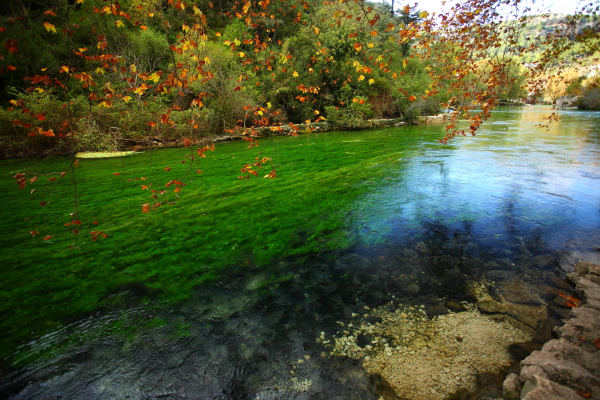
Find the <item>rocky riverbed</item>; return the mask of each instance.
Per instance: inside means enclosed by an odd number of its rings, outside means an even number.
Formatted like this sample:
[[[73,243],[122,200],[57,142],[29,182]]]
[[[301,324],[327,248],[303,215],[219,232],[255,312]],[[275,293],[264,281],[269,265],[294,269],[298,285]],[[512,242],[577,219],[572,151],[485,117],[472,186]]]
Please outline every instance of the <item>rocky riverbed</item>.
[[[600,398],[600,267],[590,263],[577,263],[575,272],[567,277],[576,287],[576,294],[567,281],[557,279],[550,296],[557,298],[548,304],[540,299],[524,285],[516,281],[493,284],[487,281],[469,282],[469,291],[477,301],[473,303],[446,304],[456,312],[433,316],[429,315],[425,306],[403,304],[393,301],[375,309],[367,309],[344,321],[338,321],[339,329],[334,335],[321,334],[316,340],[325,348],[324,356],[357,359],[369,373],[383,378],[393,390],[383,399],[426,399],[430,400],[459,399],[514,400],[518,399],[545,400]],[[567,320],[561,325],[562,316]]]
[[[580,262],[573,273],[569,274],[568,278],[575,286],[578,297],[566,296],[566,300],[572,310],[565,322],[555,329],[556,338],[545,343],[541,350],[533,352],[520,363],[520,372],[509,374],[503,384],[504,398],[508,400],[563,400],[600,399],[600,266],[587,262]]]

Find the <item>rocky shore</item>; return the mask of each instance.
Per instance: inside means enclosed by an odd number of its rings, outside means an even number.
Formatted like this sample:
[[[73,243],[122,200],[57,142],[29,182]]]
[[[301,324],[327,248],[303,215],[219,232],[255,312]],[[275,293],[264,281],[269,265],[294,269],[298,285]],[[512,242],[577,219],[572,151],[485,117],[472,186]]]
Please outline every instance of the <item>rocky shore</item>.
[[[581,262],[576,265],[575,271],[568,275],[568,279],[575,285],[578,298],[567,296],[567,304],[573,308],[563,325],[554,329],[558,338],[550,340],[538,351],[534,351],[520,363],[520,373],[509,374],[503,384],[503,395],[506,400],[567,400],[600,399],[600,266],[587,262]]]

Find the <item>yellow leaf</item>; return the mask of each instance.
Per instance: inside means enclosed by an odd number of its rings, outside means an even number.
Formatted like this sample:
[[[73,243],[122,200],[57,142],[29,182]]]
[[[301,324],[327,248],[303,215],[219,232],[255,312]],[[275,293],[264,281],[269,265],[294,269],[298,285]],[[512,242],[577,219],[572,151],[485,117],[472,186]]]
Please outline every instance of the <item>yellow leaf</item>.
[[[309,119],[305,120],[306,125],[307,124],[310,124],[312,122],[310,121],[312,120]]]
[[[317,115],[321,114],[320,113],[320,111],[318,110],[314,110],[314,114]]]
[[[99,67],[97,68],[96,68],[95,72],[99,74],[104,74],[105,72],[104,68]]]
[[[430,14],[426,11],[422,11],[421,13],[420,11],[419,18],[423,19],[428,17],[427,16]]]
[[[56,29],[54,25],[48,22],[44,22],[43,26],[45,27],[47,31],[51,32],[56,34],[57,33]]]
[[[267,104],[267,108],[271,108],[272,106],[273,105],[269,102],[265,103]]]
[[[314,27],[314,31],[316,35],[319,35],[320,33],[320,29],[318,27]]]
[[[132,73],[136,73],[137,72],[137,68],[135,64],[131,64],[130,67],[130,69]]]
[[[246,56],[244,52],[239,52],[239,57],[242,58]]]
[[[116,26],[119,28],[121,28],[125,26],[125,25],[122,20],[119,20],[115,21]]]
[[[264,114],[263,111],[259,110],[258,112],[257,110],[257,114],[261,116]]]
[[[404,59],[406,60],[403,60],[403,67],[406,68],[407,66],[408,60]]]
[[[154,72],[148,76],[148,79],[151,80],[156,83],[160,79],[160,75],[158,73]]]
[[[241,42],[240,40],[236,38],[235,40],[234,38],[234,43],[236,46],[240,46]]]
[[[298,77],[299,75],[297,71],[295,71],[292,73],[293,77]]]
[[[205,57],[203,58],[205,59],[203,59],[206,64],[209,65],[210,65],[211,61],[209,57],[207,56]]]
[[[101,102],[100,105],[106,107],[106,108],[110,108],[112,107],[112,103],[110,101],[106,100],[105,100]]]
[[[112,86],[111,82],[107,82],[105,86],[107,90],[108,90],[112,93],[114,93],[114,91],[115,91],[113,86]]]
[[[249,9],[251,5],[251,4],[248,0],[246,3],[245,1],[243,8],[242,7],[242,11],[244,14],[248,13]]]
[[[371,80],[370,78],[368,82],[369,84],[370,85],[371,85],[375,83],[375,80],[371,78]]]
[[[42,88],[36,87],[35,89],[38,93],[42,93],[46,91]]]
[[[69,67],[67,66],[62,66],[60,70],[60,72],[69,73],[70,71]]]
[[[374,46],[374,44],[372,43],[368,43],[367,47],[369,48],[373,48]]]
[[[147,13],[148,17],[152,18],[153,16],[154,18],[154,13],[148,13],[148,15]]]
[[[360,75],[358,78],[358,81],[362,81],[366,78],[365,77],[364,75]]]
[[[186,32],[189,32],[190,27],[186,24],[185,24],[183,25],[182,26],[182,30]]]
[[[193,5],[192,8],[193,10],[195,15],[201,15],[202,13],[202,11],[195,5]]]
[[[132,98],[129,96],[124,96],[123,99],[125,102],[129,102]]]
[[[84,2],[84,0],[77,0],[76,3],[79,4],[83,4]]]
[[[87,48],[79,48],[78,50],[83,53],[84,52],[88,50]]]

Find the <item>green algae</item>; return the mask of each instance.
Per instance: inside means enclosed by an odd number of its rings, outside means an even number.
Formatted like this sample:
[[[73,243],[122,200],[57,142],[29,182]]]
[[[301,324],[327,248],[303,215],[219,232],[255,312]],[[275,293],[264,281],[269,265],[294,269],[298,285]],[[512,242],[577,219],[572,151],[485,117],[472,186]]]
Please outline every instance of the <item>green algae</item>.
[[[113,307],[133,296],[142,304],[176,304],[190,297],[198,286],[217,281],[224,270],[253,268],[266,269],[278,260],[326,251],[343,250],[356,243],[357,235],[347,222],[358,196],[386,183],[390,174],[397,175],[408,152],[419,151],[423,134],[415,129],[405,128],[370,132],[332,133],[260,140],[258,148],[249,149],[242,142],[218,144],[215,152],[205,152],[206,157],[190,160],[194,148],[166,149],[138,154],[132,158],[83,159],[70,171],[71,159],[58,157],[45,160],[7,160],[0,164],[0,189],[4,194],[5,205],[0,222],[0,244],[5,251],[1,254],[0,312],[3,335],[0,358],[8,358],[18,344],[101,308]],[[240,168],[264,157],[271,158],[255,177],[245,180],[238,179]],[[41,174],[37,182],[20,191],[11,177],[16,173]],[[142,204],[156,204],[150,192],[167,190],[162,206],[143,214]],[[178,194],[165,185],[173,179],[185,183]],[[78,235],[71,233],[72,212],[81,222]],[[92,231],[101,231],[109,236],[92,241]],[[277,179],[263,179],[273,168],[277,170]],[[46,180],[62,171],[70,172],[55,181]],[[34,238],[30,230],[40,231]],[[114,296],[124,289],[126,294]]]

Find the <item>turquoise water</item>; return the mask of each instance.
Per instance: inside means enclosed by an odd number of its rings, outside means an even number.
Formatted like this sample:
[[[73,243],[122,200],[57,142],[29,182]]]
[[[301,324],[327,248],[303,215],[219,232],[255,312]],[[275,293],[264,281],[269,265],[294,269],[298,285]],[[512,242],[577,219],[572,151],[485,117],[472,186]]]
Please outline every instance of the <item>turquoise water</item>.
[[[533,286],[568,271],[576,260],[598,261],[600,214],[600,114],[559,110],[562,120],[546,129],[536,127],[551,110],[542,106],[499,110],[476,137],[460,138],[444,146],[437,142],[444,132],[441,126],[402,127],[377,131],[324,133],[261,140],[257,148],[248,149],[245,142],[220,143],[203,158],[189,159],[195,148],[163,149],[117,159],[82,160],[70,171],[71,158],[0,161],[0,187],[5,202],[0,223],[0,265],[2,390],[18,398],[115,398],[163,396],[169,398],[308,398],[313,395],[346,398],[377,398],[383,388],[355,364],[320,357],[313,338],[321,331],[334,331],[336,320],[389,301],[391,297],[436,308],[438,299],[470,300],[464,286],[465,279],[523,275]],[[310,353],[312,366],[297,375],[314,383],[302,392],[290,383],[287,362]],[[269,157],[255,178],[239,180],[243,166]],[[12,176],[18,172],[44,174],[20,191]],[[143,205],[161,202],[161,206],[143,214]],[[553,259],[544,265],[532,262],[536,255]],[[76,235],[69,224],[74,218],[81,221]],[[417,251],[420,242],[431,251],[427,257]],[[46,179],[65,171],[69,173],[53,182]],[[262,178],[275,168],[276,179]]]

